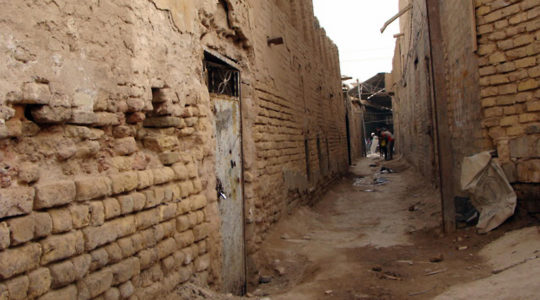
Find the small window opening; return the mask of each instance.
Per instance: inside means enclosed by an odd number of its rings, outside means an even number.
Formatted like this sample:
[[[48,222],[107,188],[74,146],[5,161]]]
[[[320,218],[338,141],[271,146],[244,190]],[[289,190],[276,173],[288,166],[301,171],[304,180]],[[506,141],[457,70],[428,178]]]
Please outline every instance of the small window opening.
[[[205,77],[209,92],[214,94],[231,96],[234,97],[239,97],[239,86],[240,74],[237,69],[229,65],[217,57],[205,51],[204,69]]]

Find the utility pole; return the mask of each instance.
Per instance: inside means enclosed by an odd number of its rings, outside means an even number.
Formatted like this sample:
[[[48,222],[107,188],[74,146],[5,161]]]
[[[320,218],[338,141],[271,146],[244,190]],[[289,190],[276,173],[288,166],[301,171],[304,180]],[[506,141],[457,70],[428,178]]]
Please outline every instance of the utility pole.
[[[367,156],[367,152],[368,152],[366,140],[368,138],[366,128],[366,122],[365,118],[364,109],[362,111],[362,116],[363,126],[362,124],[363,130],[363,137],[362,141],[365,155]],[[364,87],[360,85],[359,79],[357,79],[358,96],[361,107],[362,107],[361,98],[363,88]]]

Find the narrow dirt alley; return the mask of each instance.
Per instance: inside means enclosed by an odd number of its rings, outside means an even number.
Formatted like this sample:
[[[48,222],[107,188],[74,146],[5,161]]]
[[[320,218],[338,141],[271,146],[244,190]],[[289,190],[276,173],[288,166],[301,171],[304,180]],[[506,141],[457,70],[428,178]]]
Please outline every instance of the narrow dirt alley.
[[[505,229],[481,236],[476,234],[473,228],[465,228],[452,235],[443,235],[439,230],[440,214],[439,194],[404,163],[397,160],[388,163],[375,158],[366,158],[358,161],[352,168],[349,175],[333,186],[314,207],[303,207],[283,220],[274,228],[265,242],[257,261],[259,268],[259,285],[251,288],[251,295],[259,297],[267,296],[273,300],[290,299],[430,299],[457,284],[470,282],[490,275],[492,270],[477,253],[483,246],[519,224],[507,225]],[[382,166],[391,169],[396,173],[380,174]]]

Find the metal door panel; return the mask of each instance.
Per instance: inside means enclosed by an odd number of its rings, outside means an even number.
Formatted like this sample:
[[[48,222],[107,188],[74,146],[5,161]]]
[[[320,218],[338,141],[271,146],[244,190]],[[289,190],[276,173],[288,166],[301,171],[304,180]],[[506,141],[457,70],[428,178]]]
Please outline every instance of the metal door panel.
[[[215,111],[216,147],[216,173],[218,185],[218,198],[221,217],[223,252],[223,273],[222,277],[225,290],[232,293],[240,295],[244,292],[245,280],[244,226],[243,209],[241,138],[240,105],[238,98],[222,96],[213,96],[213,102]]]

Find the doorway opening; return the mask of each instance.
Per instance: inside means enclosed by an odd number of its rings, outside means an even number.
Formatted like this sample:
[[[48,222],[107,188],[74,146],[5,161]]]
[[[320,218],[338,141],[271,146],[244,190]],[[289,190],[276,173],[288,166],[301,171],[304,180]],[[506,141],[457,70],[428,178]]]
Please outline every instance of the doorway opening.
[[[242,133],[240,95],[240,72],[238,67],[230,60],[218,54],[205,51],[204,74],[211,100],[212,110],[214,114],[214,125],[216,144],[216,190],[221,221],[222,251],[222,278],[224,290],[237,295],[243,295],[246,291],[245,233],[244,228],[243,170],[242,151]]]

